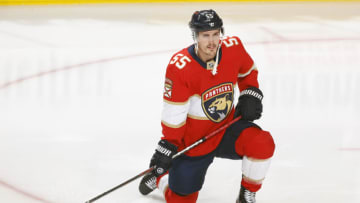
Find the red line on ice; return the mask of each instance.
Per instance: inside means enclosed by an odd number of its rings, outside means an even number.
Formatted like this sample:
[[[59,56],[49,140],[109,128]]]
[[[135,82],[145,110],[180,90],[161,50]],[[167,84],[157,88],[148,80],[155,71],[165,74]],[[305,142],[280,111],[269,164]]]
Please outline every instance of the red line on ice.
[[[27,197],[28,198],[39,201],[45,203],[51,203],[51,201],[46,200],[40,197],[35,195],[22,190],[4,181],[0,180],[0,185],[1,185],[16,192],[17,193]]]
[[[133,58],[137,57],[154,55],[163,53],[167,53],[174,50],[161,50],[163,51],[158,51],[141,53],[116,57],[103,59],[98,60],[94,61],[86,62],[78,64],[71,65],[60,68],[47,71],[40,72],[35,74],[19,78],[12,81],[7,82],[3,84],[0,84],[0,90],[3,89],[7,88],[14,85],[18,84],[31,79],[37,78],[48,75],[73,69],[77,68],[91,65],[96,64],[109,62],[122,59]]]
[[[282,41],[286,41],[287,39],[281,35],[274,31],[269,28],[262,26],[260,26],[260,30],[261,29],[265,32],[269,34],[278,40]]]

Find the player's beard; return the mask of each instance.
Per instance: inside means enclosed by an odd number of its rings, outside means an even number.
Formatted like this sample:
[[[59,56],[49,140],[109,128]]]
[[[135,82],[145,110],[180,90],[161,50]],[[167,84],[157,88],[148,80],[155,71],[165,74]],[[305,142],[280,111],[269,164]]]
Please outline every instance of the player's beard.
[[[210,43],[206,45],[205,45],[201,47],[200,45],[199,49],[200,47],[200,50],[206,58],[206,60],[210,60],[214,58],[215,58],[219,44],[214,43]]]

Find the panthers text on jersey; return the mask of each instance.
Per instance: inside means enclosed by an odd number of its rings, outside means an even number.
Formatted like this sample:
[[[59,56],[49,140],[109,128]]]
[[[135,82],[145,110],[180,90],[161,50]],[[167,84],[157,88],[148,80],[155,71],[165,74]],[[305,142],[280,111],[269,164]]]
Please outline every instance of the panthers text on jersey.
[[[162,115],[162,130],[163,138],[178,146],[180,150],[192,144],[206,135],[214,131],[226,123],[233,119],[233,113],[234,89],[237,83],[240,91],[245,89],[250,86],[259,87],[257,77],[258,73],[257,69],[252,59],[245,50],[239,38],[237,37],[228,37],[224,39],[219,52],[219,59],[216,76],[212,74],[213,61],[205,63],[199,59],[194,50],[195,44],[178,52],[172,56],[166,71],[166,75],[164,91],[164,103]],[[225,131],[222,131],[217,135],[187,152],[186,155],[191,156],[199,156],[204,155],[214,150],[220,142]]]

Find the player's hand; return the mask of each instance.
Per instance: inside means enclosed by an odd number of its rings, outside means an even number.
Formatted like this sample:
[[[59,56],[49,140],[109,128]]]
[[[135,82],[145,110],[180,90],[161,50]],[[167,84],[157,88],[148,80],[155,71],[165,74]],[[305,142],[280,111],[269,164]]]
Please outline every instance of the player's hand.
[[[154,173],[157,177],[167,172],[171,166],[172,161],[172,157],[177,153],[177,147],[171,143],[166,140],[160,140],[154,154],[153,155],[151,159],[150,166],[150,167],[154,167]]]
[[[237,117],[241,115],[243,117],[240,119],[251,121],[255,120],[260,118],[262,113],[263,108],[262,103],[263,94],[262,94],[261,90],[255,87],[250,87],[240,92],[240,97],[239,95],[238,103],[235,109],[235,112],[234,117]]]

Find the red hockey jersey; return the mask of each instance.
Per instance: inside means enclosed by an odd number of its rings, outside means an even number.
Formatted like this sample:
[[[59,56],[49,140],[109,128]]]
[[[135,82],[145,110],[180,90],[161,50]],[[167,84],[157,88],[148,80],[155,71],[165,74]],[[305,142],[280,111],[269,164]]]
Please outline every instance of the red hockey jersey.
[[[239,38],[237,37],[228,37],[224,39],[219,52],[219,59],[216,76],[212,74],[212,64],[201,61],[195,53],[193,45],[180,51],[173,55],[167,68],[164,91],[164,103],[162,115],[162,131],[163,135],[162,139],[165,139],[179,147],[179,151],[192,144],[206,135],[212,132],[231,120],[232,120],[234,111],[233,105],[234,97],[234,89],[237,83],[240,91],[250,86],[258,87],[257,74],[257,69],[252,59],[245,50]],[[217,135],[187,152],[187,156],[199,156],[204,155],[214,150],[220,142],[225,131],[222,131]]]

